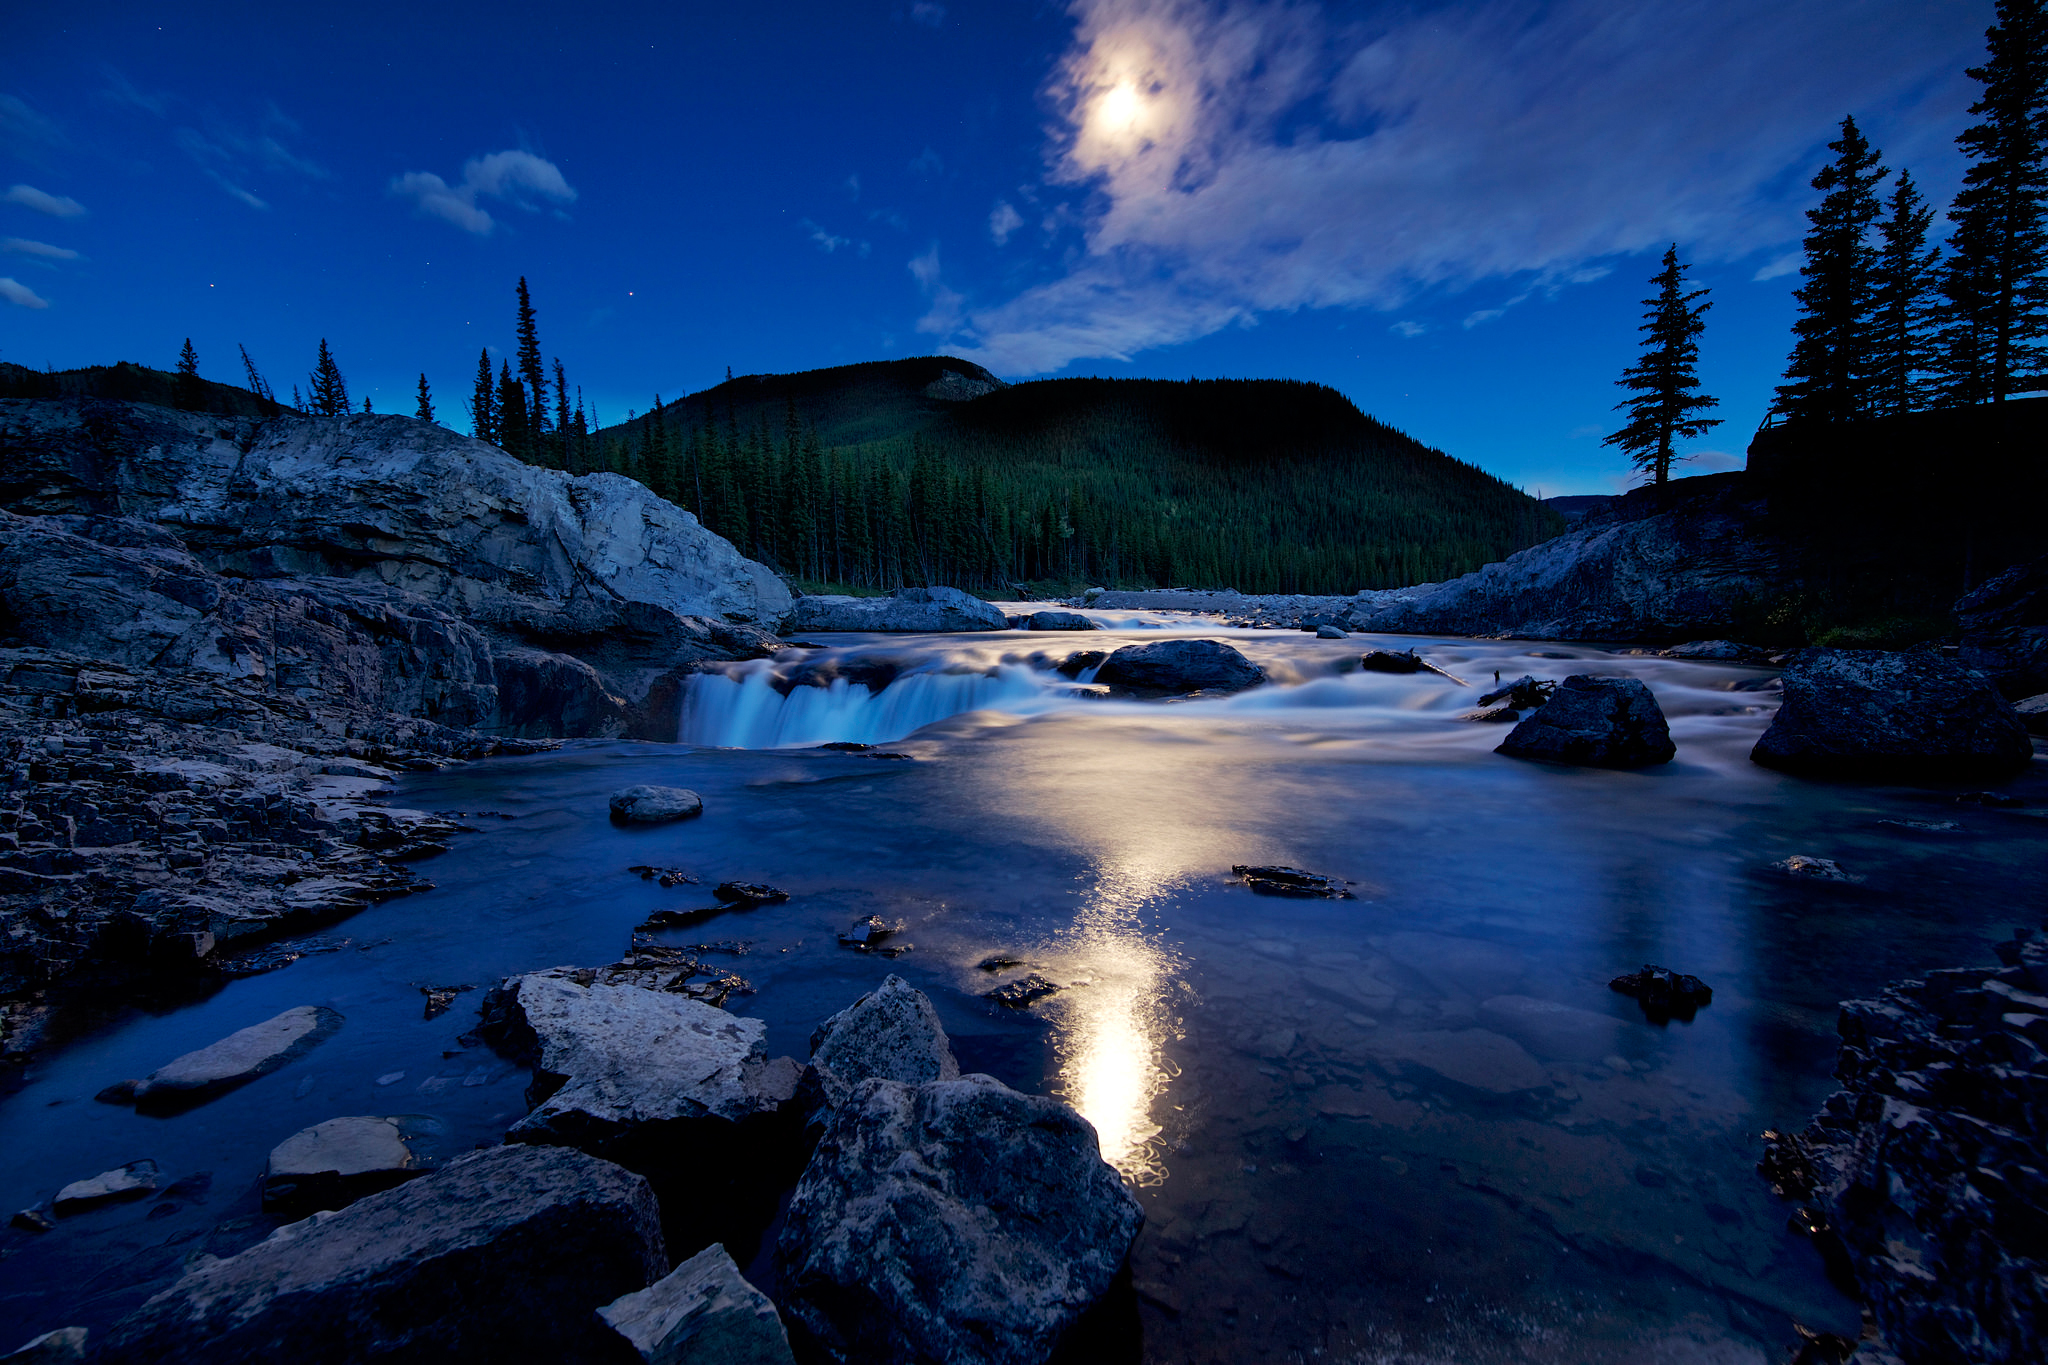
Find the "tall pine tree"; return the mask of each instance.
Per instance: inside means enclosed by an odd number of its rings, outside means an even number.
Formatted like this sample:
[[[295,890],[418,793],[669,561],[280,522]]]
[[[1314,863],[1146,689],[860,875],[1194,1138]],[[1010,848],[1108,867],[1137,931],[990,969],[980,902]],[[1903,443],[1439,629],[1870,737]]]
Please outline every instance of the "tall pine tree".
[[[344,379],[323,337],[319,343],[315,368],[309,377],[311,410],[319,416],[347,416],[350,411],[350,403]]]
[[[173,405],[181,410],[196,411],[204,405],[203,385],[198,374],[198,356],[189,336],[184,342],[176,367],[173,389]]]
[[[416,419],[430,423],[436,421],[429,383],[423,371],[418,377]]]
[[[1873,278],[1871,319],[1866,354],[1869,382],[1865,408],[1873,416],[1898,416],[1926,406],[1926,375],[1934,366],[1933,331],[1939,250],[1926,242],[1934,211],[1918,191],[1909,173],[1902,170],[1897,177],[1883,221],[1878,225],[1879,245]]]
[[[1721,421],[1693,415],[1718,405],[1718,400],[1697,391],[1698,337],[1705,331],[1702,316],[1712,305],[1704,300],[1708,289],[1685,290],[1686,265],[1679,263],[1674,243],[1665,253],[1660,271],[1650,279],[1659,293],[1644,302],[1647,311],[1639,331],[1646,334],[1641,357],[1616,382],[1631,393],[1617,408],[1627,413],[1627,422],[1603,441],[1627,451],[1636,467],[1652,474],[1655,484],[1668,482],[1676,438],[1696,438]]]
[[[496,384],[489,363],[488,347],[480,351],[479,363],[469,404],[474,436],[478,439],[493,444],[500,443]]]
[[[508,365],[501,361],[498,384],[497,411],[499,434],[498,445],[508,453],[524,461],[531,460],[531,431],[524,386],[511,373]]]
[[[1886,176],[1878,155],[1849,116],[1842,121],[1840,138],[1827,145],[1837,156],[1813,177],[1812,187],[1824,191],[1822,203],[1806,213],[1811,226],[1805,238],[1804,286],[1794,292],[1801,309],[1793,328],[1795,341],[1777,397],[1777,408],[1790,416],[1825,422],[1849,421],[1866,413],[1870,382],[1868,344],[1877,253],[1869,234],[1881,211],[1875,189]]]
[[[245,345],[239,348],[250,390],[260,398],[276,402],[275,396],[270,387],[260,374],[246,350]]]
[[[1957,139],[1973,163],[1950,209],[1952,253],[1943,274],[1942,399],[1951,406],[2000,400],[2048,382],[2048,215],[2048,19],[2041,0],[1999,0],[1996,24],[1986,32],[1989,61],[1967,72],[1985,88],[1969,111],[1982,119]]]
[[[524,458],[534,458],[547,427],[546,380],[537,334],[537,324],[525,276],[518,279],[516,326],[518,340],[517,355],[519,377],[525,389],[522,399],[527,421]]]

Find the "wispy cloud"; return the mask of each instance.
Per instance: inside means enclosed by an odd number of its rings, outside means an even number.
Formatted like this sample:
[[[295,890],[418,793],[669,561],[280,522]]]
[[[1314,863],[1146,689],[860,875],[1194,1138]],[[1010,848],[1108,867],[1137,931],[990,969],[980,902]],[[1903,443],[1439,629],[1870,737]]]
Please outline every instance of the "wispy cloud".
[[[19,97],[0,92],[0,150],[25,159],[36,160],[47,150],[65,145],[66,139],[58,125]]]
[[[1466,331],[1497,319],[1505,315],[1506,308],[1478,309],[1468,314],[1462,321],[1461,325]]]
[[[56,217],[65,218],[81,216],[86,213],[85,207],[76,200],[68,197],[50,194],[28,184],[14,184],[4,195],[5,201]]]
[[[46,309],[50,304],[28,287],[9,277],[0,277],[0,298],[13,305],[31,309]]]
[[[1025,222],[1022,216],[1007,200],[997,201],[989,219],[989,229],[992,240],[998,246],[1005,246],[1010,236]]]
[[[949,333],[959,326],[965,299],[959,292],[948,287],[943,283],[938,242],[933,242],[927,251],[911,259],[906,265],[929,303],[928,313],[918,324],[918,331],[940,335]]]
[[[908,169],[915,174],[927,177],[942,174],[944,170],[943,158],[931,146],[926,146],[920,154],[909,163]]]
[[[946,6],[933,0],[916,0],[910,7],[909,16],[913,22],[929,27],[936,28],[942,26],[947,10]]]
[[[168,102],[164,97],[140,91],[119,69],[106,64],[101,71],[107,83],[101,94],[111,102],[133,108],[159,118],[165,117]]]
[[[1429,325],[1413,320],[1401,320],[1390,325],[1389,330],[1394,333],[1405,338],[1413,338],[1424,334],[1430,330]]]
[[[1798,271],[1805,260],[1801,251],[1788,251],[1777,256],[1758,269],[1752,277],[1753,281],[1760,282],[1789,275]]]
[[[478,201],[483,198],[500,200],[533,212],[538,210],[537,200],[549,200],[558,204],[573,202],[578,196],[554,163],[526,151],[507,150],[468,160],[459,181],[452,185],[431,172],[409,172],[395,178],[388,187],[392,193],[413,199],[419,210],[477,235],[490,235],[498,224]]]
[[[300,126],[273,103],[268,103],[252,131],[217,115],[205,119],[205,130],[186,125],[174,130],[174,141],[226,194],[259,211],[268,208],[268,203],[249,187],[259,175],[283,175],[316,180],[329,176],[324,167],[289,148],[283,139],[300,135]]]
[[[964,310],[948,339],[997,371],[1027,374],[1188,340],[1266,312],[1331,306],[1395,309],[1423,295],[1506,277],[1550,289],[1676,239],[1698,260],[1731,260],[1798,239],[1806,169],[1844,111],[1854,109],[1894,151],[1940,157],[1968,98],[1960,69],[1980,54],[1982,16],[1897,0],[1686,0],[1650,7],[1567,0],[1536,8],[1510,0],[1448,0],[1340,24],[1314,4],[1248,0],[1073,0],[1076,34],[1048,89],[1059,116],[1047,183],[1085,206],[1079,246],[1057,276],[1006,299]]]
[[[843,248],[852,248],[861,257],[869,256],[872,245],[866,241],[857,241],[849,237],[834,234],[806,217],[802,223],[812,241],[828,254],[832,254]]]
[[[55,260],[78,260],[81,254],[75,250],[26,239],[10,237],[0,240],[0,253],[10,253]]]

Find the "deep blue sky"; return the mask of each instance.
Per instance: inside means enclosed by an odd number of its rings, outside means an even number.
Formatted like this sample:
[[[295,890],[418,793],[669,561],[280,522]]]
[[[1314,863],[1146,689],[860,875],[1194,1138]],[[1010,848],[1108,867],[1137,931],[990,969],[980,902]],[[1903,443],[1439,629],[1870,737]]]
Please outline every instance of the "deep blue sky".
[[[328,338],[356,394],[408,413],[422,369],[454,426],[480,349],[511,346],[513,280],[529,277],[543,341],[605,418],[736,375],[948,350],[1016,379],[1048,374],[1283,376],[1324,381],[1416,436],[1543,494],[1613,491],[1627,472],[1601,445],[1657,254],[1674,239],[1714,294],[1701,371],[1725,418],[1692,469],[1728,468],[1762,415],[1784,357],[1807,181],[1845,112],[1945,204],[1990,1],[1816,0],[1308,5],[1192,0],[839,0],[785,5],[7,5],[0,71],[0,357],[41,368],[133,359],[168,368],[189,334],[208,376],[240,382],[239,343],[284,393]]]

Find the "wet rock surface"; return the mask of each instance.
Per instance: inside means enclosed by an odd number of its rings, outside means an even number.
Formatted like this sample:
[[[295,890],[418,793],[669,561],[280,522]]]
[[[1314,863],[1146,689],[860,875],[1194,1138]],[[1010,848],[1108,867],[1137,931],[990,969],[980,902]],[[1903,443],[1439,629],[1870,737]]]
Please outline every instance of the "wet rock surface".
[[[1177,639],[1124,646],[1109,654],[1096,675],[1096,681],[1143,692],[1173,694],[1213,689],[1228,692],[1240,691],[1266,681],[1264,672],[1233,647],[1215,640]]]
[[[1037,973],[1032,973],[983,994],[985,998],[1010,1009],[1024,1009],[1059,992],[1062,988],[1056,983]]]
[[[1286,866],[1270,865],[1233,865],[1232,873],[1257,894],[1295,898],[1356,899],[1345,880]]]
[[[1566,678],[1535,714],[1521,721],[1496,751],[1512,757],[1583,766],[1610,768],[1640,768],[1668,762],[1676,753],[1664,716],[1649,688],[1638,679],[1574,675]]]
[[[263,1179],[262,1197],[265,1210],[294,1213],[341,1208],[359,1198],[427,1174],[436,1165],[423,1149],[435,1126],[420,1116],[344,1116],[323,1121],[288,1137],[270,1152]]]
[[[1004,630],[1010,626],[1006,616],[992,604],[953,587],[918,587],[899,589],[887,597],[806,596],[795,599],[782,619],[781,632],[844,631],[920,633]]]
[[[686,789],[649,784],[642,784],[615,791],[609,798],[610,815],[615,822],[627,824],[660,824],[701,815],[703,808],[702,798],[696,793]]]
[[[119,1363],[303,1361],[341,1364],[379,1358],[616,1361],[618,1340],[593,1311],[661,1277],[669,1269],[654,1198],[645,1180],[607,1162],[564,1149],[509,1146],[470,1154],[430,1176],[284,1227],[240,1255],[202,1263],[112,1329],[94,1358]]]
[[[823,1358],[838,1361],[1044,1362],[1065,1333],[1109,1288],[1144,1220],[1139,1204],[1100,1156],[1094,1129],[1057,1099],[1020,1094],[985,1075],[915,1085],[879,1078],[864,1081],[835,1110],[791,1201],[776,1253],[784,1313]]]
[[[2033,1358],[2048,1333],[2048,1245],[2042,1235],[2048,1191],[2040,1160],[2048,1125],[2048,940],[2036,937],[2002,946],[2007,966],[1933,971],[1842,1007],[1836,1078],[1843,1085],[1799,1138],[1773,1134],[1761,1171],[1785,1196],[1811,1201],[1820,1217],[1807,1220],[1838,1235],[1887,1346],[1908,1361],[2019,1361]]]
[[[794,1365],[786,1333],[771,1301],[744,1279],[723,1245],[714,1243],[647,1288],[627,1295],[598,1310],[599,1315],[649,1365]]]
[[[1893,652],[1811,649],[1793,656],[1783,673],[1784,701],[1750,756],[1761,765],[1804,775],[1854,778],[1929,779],[1980,779],[2011,776],[2032,761],[2033,745],[2012,707],[1981,674],[1936,656]]]
[[[108,1204],[141,1198],[156,1191],[161,1176],[156,1162],[145,1159],[64,1186],[55,1197],[54,1210],[60,1217],[77,1214]]]
[[[301,1006],[240,1030],[209,1046],[178,1057],[141,1080],[124,1097],[144,1112],[171,1113],[190,1108],[275,1070],[305,1054],[339,1029],[344,1021],[339,1012],[323,1006]]]

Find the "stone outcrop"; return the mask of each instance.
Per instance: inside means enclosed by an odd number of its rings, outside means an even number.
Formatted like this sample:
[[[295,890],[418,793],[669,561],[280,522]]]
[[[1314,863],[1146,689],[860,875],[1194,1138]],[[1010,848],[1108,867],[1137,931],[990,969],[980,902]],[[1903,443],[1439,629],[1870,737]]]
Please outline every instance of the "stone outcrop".
[[[769,1060],[765,1050],[766,1025],[655,985],[660,975],[633,969],[579,969],[563,967],[508,978],[483,1003],[483,1036],[496,1048],[535,1067],[534,1109],[508,1132],[508,1141],[572,1145],[595,1151],[643,1124],[706,1119],[733,1121],[775,1113],[793,1100],[801,1077],[799,1065],[787,1058]]]
[[[1877,999],[1845,1002],[1836,1076],[1842,1086],[1802,1136],[1776,1138],[1761,1169],[1790,1197],[1811,1201],[1818,1211],[1795,1220],[1839,1236],[1887,1345],[1907,1361],[2018,1362],[2035,1359],[2048,1333],[2048,1183],[2040,1164],[2048,1123],[2048,940],[2001,944],[2004,967],[1943,970],[1892,985]]]
[[[840,1103],[859,1082],[876,1077],[912,1084],[959,1078],[960,1072],[943,1026],[928,997],[892,973],[881,985],[818,1026],[810,1039],[812,1075],[807,1080],[807,1089],[815,1092],[814,1101],[829,1107]]]
[[[1960,662],[1990,677],[2006,696],[2017,699],[2048,692],[2048,556],[2009,569],[1960,599],[1956,605],[1961,645]]]
[[[1889,652],[1814,649],[1790,659],[1783,676],[1783,703],[1751,753],[1757,763],[1791,772],[1819,776],[1976,780],[2011,776],[2032,761],[2033,746],[2015,710],[1981,674],[1936,656]]]
[[[952,587],[916,587],[899,589],[887,597],[807,596],[797,598],[783,617],[782,630],[786,635],[807,632],[970,632],[1008,629],[1008,619],[992,604]]]
[[[1138,1203],[1102,1158],[1092,1126],[1062,1101],[1018,1093],[985,1075],[915,1085],[879,1078],[865,1080],[836,1108],[790,1203],[777,1251],[783,1311],[826,1359],[1005,1365],[1044,1362],[1079,1316],[1108,1289],[1144,1219]]]
[[[301,1006],[238,1031],[206,1047],[178,1057],[137,1083],[127,1097],[144,1112],[174,1112],[200,1104],[267,1074],[299,1058],[337,1031],[345,1020],[338,1012],[324,1006]]]
[[[1111,653],[1094,676],[1097,682],[1153,694],[1179,694],[1200,691],[1236,692],[1265,682],[1264,672],[1233,647],[1215,640],[1176,639],[1123,646]]]
[[[1666,722],[1651,690],[1638,679],[1574,675],[1566,678],[1532,715],[1520,721],[1496,751],[1509,756],[1563,764],[1609,768],[1639,768],[1668,762],[1676,753]]]
[[[722,1244],[713,1244],[648,1288],[626,1295],[597,1311],[648,1365],[795,1365],[785,1330],[770,1299],[745,1280]]]
[[[594,1310],[660,1278],[669,1269],[654,1199],[645,1180],[606,1162],[569,1150],[513,1146],[472,1153],[428,1177],[280,1228],[266,1240],[232,1258],[199,1261],[189,1273],[111,1329],[94,1358],[112,1365],[230,1365],[281,1360],[338,1365],[374,1359],[616,1361],[621,1344]]]

